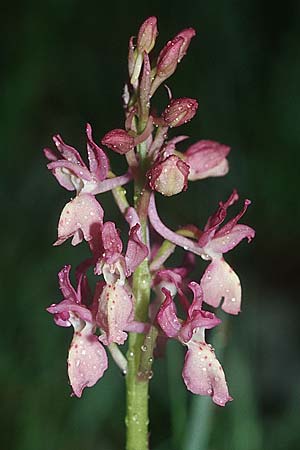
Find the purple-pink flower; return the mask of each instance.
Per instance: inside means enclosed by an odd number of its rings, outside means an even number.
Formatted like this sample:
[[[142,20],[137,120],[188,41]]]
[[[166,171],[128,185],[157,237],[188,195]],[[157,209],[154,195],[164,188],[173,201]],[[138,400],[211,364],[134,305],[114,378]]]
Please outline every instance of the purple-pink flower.
[[[249,243],[255,235],[255,231],[251,227],[244,225],[238,224],[239,219],[243,216],[251,202],[246,199],[243,210],[220,229],[220,226],[227,216],[227,210],[234,202],[238,200],[238,195],[235,190],[225,203],[220,202],[220,206],[216,213],[209,218],[203,232],[198,229],[198,240],[194,241],[189,238],[179,235],[168,229],[161,221],[157,213],[153,194],[151,198],[149,206],[149,217],[152,225],[158,233],[165,238],[189,251],[199,255],[204,259],[212,261],[206,270],[202,278],[200,283],[204,293],[205,302],[215,307],[218,307],[223,297],[222,309],[228,313],[237,315],[240,311],[241,297],[241,288],[238,276],[224,260],[223,254],[235,247],[242,239],[247,238]]]
[[[220,206],[216,213],[209,218],[204,230],[197,243],[203,248],[205,254],[204,258],[211,259],[211,262],[207,268],[201,280],[201,286],[203,290],[206,303],[215,307],[219,306],[221,299],[224,298],[222,305],[222,309],[228,313],[237,315],[240,311],[241,299],[241,287],[239,279],[237,275],[223,258],[223,254],[232,249],[239,244],[242,239],[247,238],[249,243],[256,234],[251,227],[237,223],[244,214],[251,202],[249,200],[245,200],[243,209],[233,218],[221,227],[221,226],[227,215],[227,211],[228,207],[238,200],[238,193],[234,191],[225,203],[220,202]]]
[[[88,123],[86,127],[87,141],[87,151],[89,167],[86,166],[79,153],[76,149],[66,144],[62,139],[60,135],[54,135],[53,140],[57,148],[57,152],[48,148],[44,149],[44,154],[50,162],[47,166],[51,171],[61,186],[70,191],[76,190],[77,194],[83,193],[96,194],[108,191],[129,181],[131,177],[129,173],[119,177],[108,178],[109,166],[109,161],[104,151],[93,141],[92,134],[92,128]]]
[[[96,320],[94,309],[86,304],[87,300],[86,295],[87,291],[86,286],[86,275],[81,273],[78,278],[77,291],[71,285],[69,277],[71,266],[66,266],[58,273],[59,284],[64,298],[59,304],[53,304],[47,308],[48,312],[54,315],[54,319],[56,324],[64,327],[73,326],[74,330],[73,338],[70,346],[68,358],[68,372],[70,383],[74,393],[77,397],[81,397],[84,388],[93,386],[103,375],[108,366],[108,360],[104,348],[95,334]]]
[[[193,301],[187,311],[187,317],[184,322],[179,320],[176,314],[176,308],[170,291],[165,288],[162,289],[165,296],[165,300],[160,309],[157,315],[157,321],[164,333],[170,338],[175,338],[188,347],[183,369],[182,373],[183,379],[188,389],[195,394],[206,395],[211,396],[214,402],[219,406],[223,406],[232,399],[229,394],[227,385],[222,367],[216,358],[214,351],[210,345],[205,342],[205,330],[210,329],[218,325],[220,321],[213,313],[202,310],[203,295],[200,285],[195,282],[190,282],[189,287],[193,293]]]
[[[104,223],[101,233],[102,247],[102,254],[96,264],[95,273],[103,275],[105,282],[98,283],[94,299],[98,303],[97,314],[97,322],[102,331],[100,340],[107,345],[113,342],[119,344],[123,344],[127,337],[126,331],[131,331],[142,332],[145,328],[145,324],[134,321],[134,299],[130,286],[126,281],[136,268],[148,255],[148,250],[145,244],[141,240],[139,234],[140,227],[134,208],[129,208],[126,216],[130,226],[128,245],[125,255],[122,254],[123,245],[115,226],[114,222],[108,222]]]

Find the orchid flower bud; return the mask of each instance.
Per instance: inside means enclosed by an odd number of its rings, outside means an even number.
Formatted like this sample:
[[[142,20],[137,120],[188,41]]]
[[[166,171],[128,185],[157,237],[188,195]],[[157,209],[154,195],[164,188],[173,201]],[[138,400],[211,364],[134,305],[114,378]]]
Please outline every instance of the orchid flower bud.
[[[182,191],[187,189],[187,181],[190,168],[187,164],[175,155],[172,155],[162,161],[155,164],[150,171],[148,171],[147,175],[151,189],[155,190],[165,196],[172,196],[177,194]]]
[[[142,54],[145,50],[146,53],[150,53],[155,44],[155,41],[158,33],[157,26],[157,18],[154,16],[150,17],[144,21],[139,30],[137,41],[137,48],[138,52]]]
[[[161,83],[172,75],[175,71],[178,63],[179,63],[186,53],[190,44],[191,39],[196,34],[194,28],[189,28],[183,30],[179,33],[171,40],[169,41],[161,51],[158,58],[157,63],[156,75],[151,88],[151,96],[153,94]]]
[[[180,54],[181,48],[184,43],[184,38],[179,36],[178,36],[168,42],[165,46],[161,51],[158,58],[157,62],[156,75],[151,88],[151,96],[155,92],[159,85],[168,78],[175,72],[178,62]]]
[[[121,129],[115,129],[110,131],[103,137],[102,141],[101,141],[103,145],[105,145],[114,151],[120,154],[124,154],[128,152],[134,148],[134,138],[128,134],[125,130]]]
[[[198,104],[196,100],[189,98],[180,98],[172,100],[163,113],[162,117],[167,125],[170,127],[176,127],[180,126],[189,121],[195,116],[198,106]]]
[[[195,30],[192,28],[188,28],[181,31],[181,32],[176,35],[176,37],[180,37],[184,39],[184,42],[180,49],[180,53],[179,55],[178,62],[180,62],[187,52],[188,48],[190,44],[191,40],[196,34]]]

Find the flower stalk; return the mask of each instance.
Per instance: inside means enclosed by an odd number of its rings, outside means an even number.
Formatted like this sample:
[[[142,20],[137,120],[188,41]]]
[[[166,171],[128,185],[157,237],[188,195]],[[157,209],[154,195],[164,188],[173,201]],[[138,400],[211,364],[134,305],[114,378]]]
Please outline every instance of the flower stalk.
[[[148,410],[149,383],[150,377],[140,377],[140,366],[145,347],[143,334],[129,333],[129,344],[127,353],[128,367],[126,378],[127,403],[126,416],[126,421],[127,433],[126,450],[148,450],[148,425],[149,423]],[[133,292],[135,299],[135,319],[138,321],[147,321],[148,317],[148,309],[150,298],[151,280],[148,259],[145,259],[135,271],[133,275]],[[141,223],[142,237],[143,242],[147,245],[148,235],[148,230],[147,215],[149,196],[144,190],[145,179],[141,172],[134,186],[135,198],[135,206]],[[139,144],[139,154],[141,161],[145,152],[143,144]],[[141,163],[140,170],[142,172],[145,166]]]

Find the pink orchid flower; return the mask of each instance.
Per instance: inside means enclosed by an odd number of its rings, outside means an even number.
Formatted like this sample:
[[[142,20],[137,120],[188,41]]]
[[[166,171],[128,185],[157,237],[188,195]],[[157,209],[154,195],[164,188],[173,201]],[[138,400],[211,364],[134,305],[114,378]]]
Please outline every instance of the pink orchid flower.
[[[210,329],[218,325],[221,321],[213,313],[202,310],[203,294],[200,285],[195,282],[190,282],[189,287],[193,293],[193,301],[187,312],[187,319],[183,322],[179,320],[176,314],[176,310],[171,293],[168,289],[163,288],[165,299],[157,315],[157,321],[164,333],[170,338],[175,338],[188,347],[185,359],[182,375],[185,383],[188,389],[195,394],[211,396],[214,403],[220,406],[224,406],[227,402],[232,400],[228,392],[228,389],[223,370],[211,346],[205,342],[205,329]]]
[[[127,338],[127,333],[124,331],[144,332],[149,325],[134,321],[134,302],[133,295],[130,288],[126,283],[126,278],[130,276],[136,268],[148,255],[148,249],[146,245],[142,243],[140,236],[140,225],[134,208],[128,208],[126,218],[130,225],[129,238],[125,256],[122,255],[123,245],[115,226],[114,222],[108,222],[104,223],[101,233],[103,252],[96,265],[95,272],[98,274],[103,273],[105,283],[102,282],[98,284],[95,294],[95,301],[98,302],[97,322],[102,331],[100,339],[103,343],[108,344],[114,342],[118,344],[123,344]]]
[[[243,209],[233,218],[227,222],[224,226],[220,227],[226,217],[228,207],[238,200],[238,195],[235,190],[224,204],[221,202],[219,208],[215,214],[210,217],[198,241],[211,262],[207,268],[201,280],[201,285],[206,303],[215,307],[219,306],[221,298],[223,297],[222,309],[226,312],[232,314],[237,314],[240,312],[241,300],[241,285],[238,276],[224,259],[222,255],[237,246],[243,238],[247,238],[249,243],[255,235],[255,231],[248,226],[237,223],[244,214],[250,204],[250,200],[245,200]]]
[[[228,207],[238,200],[238,195],[235,190],[225,203],[221,202],[219,208],[215,214],[210,217],[203,231],[198,230],[200,236],[197,242],[179,235],[168,229],[161,221],[157,213],[154,196],[151,197],[149,205],[149,218],[152,225],[157,232],[166,239],[184,248],[184,249],[199,255],[206,260],[211,260],[210,264],[206,270],[201,281],[201,286],[203,290],[205,302],[215,307],[218,307],[223,297],[222,309],[228,313],[237,315],[240,311],[241,299],[241,287],[239,279],[237,275],[225,261],[222,254],[227,252],[239,244],[242,239],[247,238],[249,243],[256,233],[251,227],[239,224],[238,221],[245,213],[250,203],[250,200],[245,200],[244,207],[240,213],[220,229],[220,226],[226,217]]]
[[[108,366],[108,359],[105,351],[97,336],[94,334],[96,326],[95,316],[92,309],[85,304],[87,290],[85,274],[81,273],[79,276],[77,290],[71,285],[69,277],[71,266],[65,266],[58,274],[60,288],[64,298],[59,304],[53,304],[47,308],[48,312],[54,315],[54,319],[56,324],[64,327],[73,326],[74,330],[73,338],[69,349],[68,362],[68,376],[74,393],[77,397],[81,397],[84,388],[93,386],[103,375]]]
[[[52,172],[62,186],[69,191],[76,190],[77,194],[84,193],[88,193],[94,195],[108,191],[116,187],[126,183],[132,178],[129,173],[118,177],[108,178],[109,162],[105,152],[93,141],[91,124],[87,124],[86,128],[87,140],[87,152],[89,164],[89,169],[86,165],[76,149],[66,144],[62,139],[60,135],[54,135],[53,140],[57,148],[57,152],[48,148],[44,149],[44,153],[47,159],[51,161],[47,166]]]

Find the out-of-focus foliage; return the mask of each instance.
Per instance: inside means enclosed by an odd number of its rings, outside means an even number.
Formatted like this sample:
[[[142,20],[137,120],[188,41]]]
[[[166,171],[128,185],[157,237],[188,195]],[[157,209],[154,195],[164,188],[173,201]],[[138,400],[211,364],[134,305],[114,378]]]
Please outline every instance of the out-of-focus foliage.
[[[201,225],[220,199],[225,199],[233,187],[237,187],[242,197],[252,198],[253,205],[247,214],[247,223],[257,229],[257,237],[251,246],[242,245],[232,254],[231,262],[240,275],[244,289],[243,312],[239,317],[231,318],[222,359],[234,401],[224,409],[195,405],[191,395],[184,390],[180,374],[184,351],[175,344],[170,346],[167,361],[157,361],[151,388],[151,440],[153,450],[201,450],[183,433],[191,427],[190,407],[200,412],[199,425],[208,417],[210,432],[202,449],[227,450],[293,450],[300,447],[299,418],[300,384],[298,297],[299,213],[298,184],[300,133],[298,124],[300,115],[299,2],[289,0],[278,4],[266,0],[173,2],[87,2],[63,0],[7,2],[1,22],[1,179],[2,232],[1,253],[2,322],[0,348],[1,409],[0,413],[2,449],[11,450],[68,450],[121,449],[124,441],[124,385],[122,377],[113,365],[94,389],[87,390],[81,400],[70,398],[65,363],[70,331],[56,327],[44,308],[59,297],[55,274],[64,263],[77,264],[87,253],[87,248],[51,247],[60,210],[69,197],[46,170],[41,148],[51,145],[51,135],[60,131],[66,141],[82,149],[85,144],[84,129],[86,121],[93,123],[95,139],[99,141],[107,130],[122,126],[121,92],[126,76],[127,39],[147,16],[154,14],[159,17],[160,45],[185,26],[194,26],[198,33],[176,75],[168,84],[176,97],[189,96],[199,99],[198,115],[181,131],[192,136],[191,143],[201,138],[210,138],[231,145],[230,172],[226,178],[190,184],[188,192],[168,201],[160,200],[163,219],[170,224],[190,222]],[[107,219],[116,220],[117,212],[108,193],[102,199]],[[120,174],[124,166],[120,157],[113,155],[114,169]],[[157,99],[158,108],[166,98],[163,88]],[[199,263],[197,281],[205,265]]]

